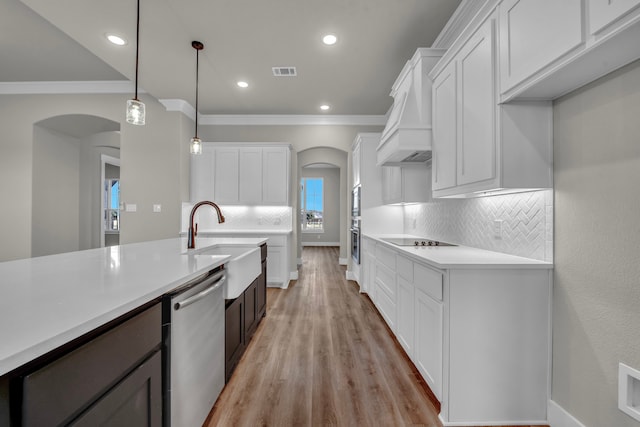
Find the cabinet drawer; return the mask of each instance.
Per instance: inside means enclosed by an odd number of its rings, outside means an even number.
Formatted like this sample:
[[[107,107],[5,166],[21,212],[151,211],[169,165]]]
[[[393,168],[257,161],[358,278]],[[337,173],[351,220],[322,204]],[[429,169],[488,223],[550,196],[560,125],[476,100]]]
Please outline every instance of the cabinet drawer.
[[[285,246],[286,242],[286,236],[281,236],[277,235],[279,236],[268,236],[268,239],[267,244],[270,246]]]
[[[392,301],[396,302],[396,282],[395,273],[389,269],[385,266],[378,263],[376,266],[376,273],[375,280],[379,286],[387,295]]]
[[[419,264],[414,264],[414,286],[425,293],[438,301],[442,301],[443,287],[443,274],[437,271]]]
[[[412,283],[414,275],[413,266],[413,262],[405,257],[398,255],[396,258],[396,271],[398,275],[408,282]]]
[[[378,290],[377,301],[376,306],[391,329],[395,332],[396,314],[396,303],[390,299],[386,293],[379,286]]]
[[[378,262],[383,264],[394,272],[396,271],[396,252],[387,248],[382,245],[376,245],[376,249],[375,253],[376,259]]]
[[[161,343],[161,303],[156,305],[44,367],[26,376],[23,381],[23,426],[56,425],[67,422],[81,410],[120,379]]]

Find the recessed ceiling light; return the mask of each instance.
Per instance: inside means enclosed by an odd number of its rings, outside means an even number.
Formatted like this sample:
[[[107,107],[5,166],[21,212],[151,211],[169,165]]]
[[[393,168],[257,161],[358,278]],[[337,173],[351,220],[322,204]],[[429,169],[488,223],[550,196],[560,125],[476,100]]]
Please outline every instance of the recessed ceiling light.
[[[121,37],[113,34],[107,34],[106,37],[110,42],[116,45],[121,46],[127,44],[127,41]]]
[[[320,106],[320,109],[323,111],[328,111],[330,108],[330,106],[326,104],[324,104]]]
[[[337,42],[337,38],[335,35],[331,34],[326,34],[322,39],[323,43],[327,45],[332,45],[336,43]]]
[[[242,88],[246,88],[250,85],[245,81],[238,81],[237,84],[238,87]]]

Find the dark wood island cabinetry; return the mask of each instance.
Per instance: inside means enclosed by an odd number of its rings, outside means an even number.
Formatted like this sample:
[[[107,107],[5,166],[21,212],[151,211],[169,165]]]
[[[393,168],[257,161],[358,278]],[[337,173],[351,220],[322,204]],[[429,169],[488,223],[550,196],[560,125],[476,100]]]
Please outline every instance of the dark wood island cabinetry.
[[[225,305],[225,374],[227,383],[233,372],[260,321],[266,314],[266,279],[267,269],[266,265],[267,245],[263,244],[261,248],[261,258],[262,272],[246,289],[242,295],[232,300],[226,300]]]

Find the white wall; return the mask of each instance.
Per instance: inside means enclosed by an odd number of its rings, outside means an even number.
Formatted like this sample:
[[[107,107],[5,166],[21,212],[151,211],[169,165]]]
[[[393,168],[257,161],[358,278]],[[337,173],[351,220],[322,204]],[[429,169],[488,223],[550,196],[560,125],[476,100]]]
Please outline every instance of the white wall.
[[[33,148],[34,124],[50,117],[67,114],[86,114],[105,118],[121,124],[121,166],[122,196],[124,201],[137,204],[137,213],[127,212],[122,213],[121,243],[126,243],[150,240],[177,236],[179,231],[181,201],[188,201],[188,145],[193,129],[193,122],[178,112],[167,112],[159,102],[147,96],[141,96],[147,107],[147,124],[143,126],[132,126],[125,122],[125,103],[129,95],[0,95],[0,199],[11,202],[9,208],[0,210],[0,233],[5,243],[0,246],[0,261],[31,257]],[[152,213],[153,203],[161,203],[162,213]]]
[[[306,244],[318,246],[323,243],[340,243],[340,211],[341,207],[340,198],[340,168],[326,168],[304,167],[301,170],[301,178],[322,178],[324,190],[323,199],[323,232],[319,233],[315,232],[311,233],[301,232],[301,240],[303,247]]]
[[[554,102],[555,245],[553,332],[553,368],[552,399],[588,427],[639,427],[640,423],[617,410],[617,371],[619,361],[640,370],[640,221],[640,62],[636,62]]]
[[[75,251],[79,249],[79,187],[80,141],[76,138],[61,134],[39,126],[35,126],[33,134],[33,184],[31,220],[32,227],[31,238],[32,256],[40,256],[58,253]],[[5,208],[10,209],[12,203],[7,203]]]

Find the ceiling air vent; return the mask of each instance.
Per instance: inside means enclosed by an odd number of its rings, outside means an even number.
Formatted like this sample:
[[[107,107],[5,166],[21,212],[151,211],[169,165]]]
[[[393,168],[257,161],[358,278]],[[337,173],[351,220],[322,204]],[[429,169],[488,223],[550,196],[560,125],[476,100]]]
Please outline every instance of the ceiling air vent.
[[[293,77],[297,76],[297,72],[295,67],[272,67],[273,75],[277,77]]]

